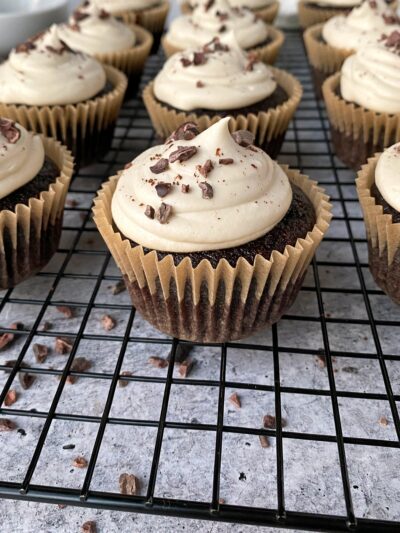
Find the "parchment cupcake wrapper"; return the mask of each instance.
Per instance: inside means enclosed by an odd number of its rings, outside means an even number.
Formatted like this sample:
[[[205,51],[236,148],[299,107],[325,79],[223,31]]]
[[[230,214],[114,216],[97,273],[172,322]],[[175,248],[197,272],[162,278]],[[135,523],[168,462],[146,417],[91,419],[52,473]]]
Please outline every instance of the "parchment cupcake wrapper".
[[[105,64],[107,79],[113,86],[113,90],[106,94],[81,103],[58,106],[31,106],[0,103],[0,116],[12,119],[28,129],[48,137],[56,138],[70,149],[74,156],[76,170],[85,165],[106,154],[111,145],[113,131],[124,97],[127,86],[127,78],[122,72]]]
[[[376,167],[380,154],[376,154],[360,169],[356,182],[358,194],[363,213],[367,234],[369,253],[369,264],[371,272],[376,282],[384,292],[390,296],[397,304],[400,304],[400,223],[393,223],[391,215],[383,213],[383,208],[377,203],[371,193],[371,188],[375,181],[375,173]]]
[[[338,15],[344,15],[348,14],[351,10],[351,8],[346,9],[328,8],[313,7],[307,0],[300,0],[298,3],[298,13],[300,25],[303,29],[305,29],[316,24],[325,22],[331,18]]]
[[[279,9],[279,2],[277,1],[271,4],[261,8],[253,10],[256,15],[267,24],[272,24],[277,16]],[[181,4],[181,10],[183,14],[189,14],[193,11],[188,1]]]
[[[61,232],[62,222],[65,200],[73,171],[73,160],[70,152],[57,141],[47,138],[42,138],[46,156],[54,162],[59,170],[59,175],[46,191],[41,192],[39,198],[31,198],[28,205],[17,204],[14,211],[6,210],[0,211],[0,288],[4,289],[13,287],[34,274],[45,266],[57,249]]]
[[[213,268],[208,260],[203,260],[195,269],[188,257],[175,267],[171,254],[159,261],[155,251],[145,254],[141,246],[134,247],[112,225],[111,202],[120,174],[111,178],[98,193],[93,210],[95,222],[122,273],[134,305],[150,323],[165,333],[184,339],[201,342],[222,342],[243,338],[268,325],[276,322],[293,302],[300,288],[307,268],[330,223],[331,216],[328,198],[315,182],[296,171],[283,167],[292,183],[300,187],[313,204],[316,214],[316,224],[304,239],[298,239],[295,246],[287,246],[282,254],[274,250],[269,261],[258,255],[252,266],[243,257],[238,260],[236,267],[232,267],[225,259],[220,260],[217,267]]]
[[[247,51],[255,53],[259,60],[267,64],[274,64],[285,39],[283,32],[272,26],[268,26],[268,33],[272,41],[262,46],[257,46]],[[184,50],[176,46],[169,42],[168,38],[168,34],[165,34],[161,40],[162,46],[167,57],[169,57],[175,53],[181,52]]]
[[[247,129],[255,135],[256,144],[273,156],[278,154],[289,124],[298,106],[302,96],[302,87],[299,81],[292,75],[275,67],[271,67],[277,82],[286,92],[289,97],[287,101],[275,107],[257,114],[240,115],[231,119],[230,127],[232,131]],[[167,138],[181,124],[188,121],[193,121],[197,123],[200,131],[203,131],[222,118],[217,116],[211,118],[207,114],[201,115],[170,109],[155,99],[153,88],[154,83],[150,82],[143,91],[143,99],[157,134],[163,139]]]
[[[113,14],[128,24],[136,24],[145,28],[153,34],[155,34],[163,32],[165,23],[170,7],[168,0],[163,0],[159,5],[141,10],[128,10]]]
[[[335,93],[340,81],[340,71],[327,79],[324,83],[322,89],[332,131],[332,139],[337,155],[349,166],[357,170],[376,152],[378,152],[400,140],[400,113],[392,115],[385,113],[379,113],[369,110],[346,101]]]

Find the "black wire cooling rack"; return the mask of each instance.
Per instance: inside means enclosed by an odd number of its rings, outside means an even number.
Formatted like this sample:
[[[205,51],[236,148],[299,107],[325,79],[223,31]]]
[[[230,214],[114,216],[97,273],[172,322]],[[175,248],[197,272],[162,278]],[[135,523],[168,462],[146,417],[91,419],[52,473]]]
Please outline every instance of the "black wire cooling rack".
[[[0,497],[24,500],[192,518],[319,531],[394,531],[400,529],[400,491],[398,481],[400,423],[396,402],[400,402],[400,378],[394,378],[393,370],[400,362],[399,341],[400,316],[369,278],[362,220],[354,189],[354,175],[342,166],[330,149],[328,124],[323,104],[316,102],[300,33],[288,33],[279,64],[296,75],[304,85],[305,96],[287,135],[281,160],[301,169],[320,182],[331,194],[336,214],[332,228],[311,266],[299,302],[315,301],[315,313],[303,304],[272,328],[267,342],[258,343],[256,337],[244,342],[202,346],[220,367],[213,379],[197,378],[195,372],[187,380],[176,373],[175,361],[189,344],[155,334],[143,335],[149,331],[126,299],[118,304],[109,293],[100,301],[105,288],[120,281],[106,248],[86,245],[100,242],[90,212],[91,199],[103,180],[157,140],[140,99],[129,101],[122,110],[110,156],[74,178],[69,198],[87,198],[86,203],[69,203],[65,216],[63,241],[55,259],[26,289],[17,288],[4,293],[0,305],[1,332],[12,332],[4,317],[24,320],[28,308],[32,316],[31,325],[19,332],[15,348],[0,353],[4,387],[0,396],[1,416],[17,422],[20,428],[32,422],[34,429],[26,437],[27,429],[20,429],[17,443],[9,432],[0,435],[2,457],[12,456],[15,446],[26,460],[14,460],[0,474]],[[147,483],[138,496],[120,495],[117,480],[112,489],[98,490],[92,485],[106,435],[111,426],[117,433],[134,428],[137,436],[151,429],[155,438],[149,446]],[[181,448],[179,436],[189,432],[197,443],[206,432],[214,446],[206,459],[211,490],[208,498],[190,498],[185,495],[192,480],[182,481],[180,497],[156,494],[166,433],[176,429],[178,437],[170,457],[176,471],[187,468],[187,449]],[[259,435],[268,437],[273,445],[268,451],[268,464],[255,469],[258,477],[274,475],[254,501],[226,498],[221,486],[221,471],[230,436],[258,442]],[[139,384],[161,387],[159,417],[113,415],[113,407],[121,374],[125,366],[128,351],[158,346],[170,353],[168,368],[162,373],[136,372],[123,378],[130,385],[124,390],[133,397]],[[42,468],[57,471],[65,461],[60,450],[49,459],[46,448],[57,424],[64,424],[66,449],[74,427],[82,423],[91,429],[86,433],[88,467],[82,471],[78,486],[40,482]],[[54,356],[55,366],[30,363],[29,374],[52,382],[37,392],[39,400],[46,399],[47,408],[37,409],[27,402],[5,407],[3,401],[29,360],[34,342],[52,343],[59,336],[71,339],[72,349],[68,356]],[[277,429],[261,429],[263,423],[229,424],[226,418],[227,395],[233,390],[240,395],[258,392],[271,396]],[[309,427],[282,424],[286,398],[313,397],[331,403],[332,431],[313,429],[313,414],[303,413]],[[211,388],[215,391],[216,415],[214,423],[196,420],[170,421],[171,398],[179,387],[185,402],[190,395],[208,395]],[[271,383],[234,379],[227,370],[232,350],[264,357],[271,370]],[[90,396],[82,409],[61,409],[65,392],[75,390],[68,382],[72,377],[103,386],[104,407],[93,412]],[[282,377],[282,360],[288,354],[299,362],[318,359],[327,385],[306,380],[316,370],[308,367],[288,386]],[[372,436],[357,432],[358,424],[370,411],[375,401],[385,406],[391,435],[374,429]],[[88,329],[94,312],[124,315],[123,324],[116,333]],[[102,366],[82,372],[71,370],[75,356],[82,354],[81,346],[94,347]],[[369,472],[373,495],[361,508],[354,463],[361,460],[360,470]],[[338,480],[341,505],[326,512],[319,510],[318,499],[329,501],[328,478]],[[71,307],[77,318],[56,322],[52,329],[43,331],[42,323],[56,314],[59,305]],[[329,446],[332,455],[321,455],[329,464],[322,469],[303,452],[314,445]],[[342,401],[358,402],[358,416],[344,428]],[[153,78],[164,60],[160,54],[149,59],[143,82]],[[308,510],[296,508],[296,496],[311,488]],[[358,383],[357,370],[365,366],[369,373],[370,388]],[[290,449],[298,452],[294,470],[286,469]],[[347,387],[341,382],[338,366],[350,376]],[[82,301],[71,295],[76,289],[90,295]],[[149,396],[139,398],[139,410],[144,409]],[[315,488],[322,481],[326,489],[323,497]],[[122,453],[116,445],[111,457]],[[17,359],[10,369],[6,359]],[[377,459],[363,462],[373,452]],[[391,507],[384,500],[390,495]]]

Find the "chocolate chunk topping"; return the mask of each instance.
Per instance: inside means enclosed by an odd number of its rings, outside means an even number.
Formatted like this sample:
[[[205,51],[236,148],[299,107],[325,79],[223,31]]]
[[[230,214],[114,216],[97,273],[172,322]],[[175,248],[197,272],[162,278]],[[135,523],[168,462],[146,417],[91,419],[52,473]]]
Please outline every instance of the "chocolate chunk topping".
[[[110,14],[106,11],[107,10],[101,9],[99,14],[99,18],[103,20],[110,18]]]
[[[179,161],[180,162],[187,161],[197,153],[197,148],[194,146],[178,146],[177,150],[176,150],[169,155],[169,162],[172,163]]]
[[[206,12],[214,5],[215,1],[216,0],[209,0],[205,3],[204,8],[205,12]]]
[[[1,117],[0,122],[0,132],[6,139],[10,144],[15,144],[19,139],[21,135],[20,130],[16,127],[15,122]]]
[[[205,86],[205,84],[200,80],[196,82],[196,87],[199,88],[204,88]]]
[[[248,56],[248,61],[245,68],[247,72],[248,71],[253,71],[254,67],[254,66],[259,60],[256,54],[254,53],[249,53]]]
[[[191,140],[195,138],[199,133],[199,131],[196,123],[192,122],[186,122],[180,126],[167,138],[166,143],[179,140]]]
[[[155,211],[153,207],[149,205],[147,205],[144,213],[145,215],[146,216],[151,219],[154,219],[155,213]]]
[[[159,182],[155,187],[157,194],[159,197],[163,198],[168,195],[171,191],[172,187],[172,184],[171,183]]]
[[[172,213],[172,206],[169,206],[171,205],[165,203],[161,203],[160,207],[157,212],[156,215],[157,220],[162,224],[166,224],[168,221]]]
[[[163,172],[168,168],[169,164],[168,159],[162,158],[157,162],[157,163],[150,167],[151,172],[155,174],[158,174]]]
[[[181,187],[181,192],[186,194],[187,192],[188,194],[189,190],[190,186],[187,184],[182,184]]]
[[[193,64],[196,66],[202,65],[206,63],[207,62],[207,58],[204,52],[194,52],[193,60]]]
[[[224,165],[229,165],[234,163],[234,160],[231,158],[221,158],[223,159],[219,159],[219,164]]]
[[[224,44],[220,41],[219,37],[214,37],[213,40],[203,46],[203,51],[206,53],[214,53],[218,51],[227,52],[230,50],[229,46]]]
[[[35,380],[35,376],[26,372],[19,372],[19,376],[18,374],[20,385],[21,383],[21,387],[25,390],[29,389],[33,384]]]
[[[84,20],[90,16],[89,14],[83,12],[78,9],[73,12],[73,18],[76,22],[80,22]]]
[[[394,14],[388,15],[390,14],[382,14],[382,17],[385,23],[385,24],[390,25],[400,24],[400,18],[398,17]]]
[[[186,68],[187,67],[188,67],[192,65],[192,61],[185,57],[181,57],[183,58],[180,58],[180,60],[182,64],[182,66]]]
[[[214,167],[213,163],[209,158],[204,164],[204,165],[198,167],[200,174],[206,178],[211,171],[212,171]]]
[[[16,53],[27,53],[32,50],[36,49],[36,45],[30,40],[29,40],[24,43],[19,44],[15,49]]]
[[[222,25],[219,29],[219,31],[218,29],[219,33],[222,33],[226,32],[227,28],[226,25]]]
[[[391,48],[395,48],[396,52],[400,50],[400,31],[396,30],[395,30],[388,36],[386,38],[385,46]]]
[[[202,191],[202,198],[205,199],[212,199],[213,197],[213,189],[211,185],[209,183],[205,182],[201,182],[200,181],[199,186]]]
[[[250,131],[246,130],[239,130],[232,133],[232,136],[236,143],[243,147],[247,147],[253,144],[254,142],[254,136]]]

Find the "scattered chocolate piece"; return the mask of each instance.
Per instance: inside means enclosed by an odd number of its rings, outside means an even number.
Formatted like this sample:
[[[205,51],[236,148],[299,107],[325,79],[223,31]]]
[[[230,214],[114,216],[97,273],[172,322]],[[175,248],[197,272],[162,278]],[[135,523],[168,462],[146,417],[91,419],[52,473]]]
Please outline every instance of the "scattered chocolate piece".
[[[149,205],[147,205],[144,213],[145,215],[146,216],[151,219],[154,219],[155,215],[155,211],[153,207]]]
[[[65,445],[62,447],[64,451],[65,450],[71,450],[75,448],[75,445],[73,444],[68,444],[66,445]]]
[[[194,347],[189,344],[183,344],[179,343],[176,348],[175,357],[175,361],[174,359],[175,364],[179,364],[186,360],[190,354],[193,348]],[[172,347],[167,358],[168,361],[170,361],[172,353]]]
[[[119,480],[120,493],[127,495],[137,495],[139,491],[139,482],[137,477],[131,474],[124,473],[120,475]]]
[[[245,473],[243,472],[241,472],[239,476],[239,480],[241,481],[245,481],[247,478]]]
[[[4,362],[3,365],[4,366],[11,369],[14,367],[17,362],[17,360],[8,360]],[[4,370],[4,372],[8,373],[12,370]]]
[[[317,355],[315,359],[316,362],[318,366],[322,369],[326,368],[327,364],[326,356],[324,355]]]
[[[117,295],[125,291],[127,289],[123,280],[120,280],[114,285],[109,288],[111,288],[111,292],[113,295]]]
[[[207,178],[208,174],[212,171],[214,167],[213,163],[209,158],[203,165],[198,167],[198,172],[199,170],[200,174],[206,178]]]
[[[185,57],[181,57],[180,60],[183,67],[186,68],[192,65],[192,61]]]
[[[204,52],[194,52],[193,59],[193,64],[196,66],[202,65],[206,63],[207,62],[207,58]]]
[[[211,185],[209,183],[205,182],[201,182],[200,181],[199,186],[202,191],[202,198],[205,199],[212,199],[213,197],[213,189]]]
[[[194,139],[199,133],[199,131],[196,123],[188,121],[184,123],[175,130],[166,140],[166,144],[170,142],[180,140],[184,140],[188,141]]]
[[[192,361],[186,360],[181,363],[180,363],[178,371],[180,376],[183,378],[187,378],[191,371],[194,365],[194,362]]]
[[[29,40],[24,43],[19,44],[15,49],[15,52],[18,53],[27,53],[32,50],[36,49],[36,45],[30,40]]]
[[[246,71],[252,71],[254,70],[254,66],[259,60],[256,54],[254,53],[249,53],[248,56],[248,61],[245,68]]]
[[[83,12],[78,9],[76,9],[73,13],[73,17],[75,21],[79,22],[84,20],[89,17],[89,14]]]
[[[388,36],[386,38],[385,46],[390,48],[394,47],[396,51],[400,49],[400,31],[396,30],[395,30]]]
[[[263,417],[263,424],[264,428],[269,429],[276,429],[276,417],[268,414]],[[286,426],[286,422],[282,417],[281,422],[281,426],[284,427]]]
[[[199,79],[196,83],[196,87],[199,88],[204,88],[205,86],[205,84],[200,80]]]
[[[20,428],[17,430],[17,434],[18,432],[22,437],[26,436],[26,431],[24,429]]]
[[[192,157],[197,153],[197,148],[194,146],[178,146],[177,150],[176,150],[169,155],[169,161],[170,163],[179,162],[183,162],[188,160]]]
[[[151,172],[155,174],[159,174],[165,171],[169,167],[169,163],[168,159],[164,158],[162,158],[158,160],[156,164],[150,167]]]
[[[162,224],[166,224],[168,221],[172,213],[172,206],[168,204],[164,203],[162,203],[157,211],[156,216],[157,220]]]
[[[33,346],[33,352],[35,356],[36,361],[39,363],[44,363],[48,355],[49,351],[48,347],[45,345],[37,343],[36,342]]]
[[[97,533],[96,521],[86,521],[82,526],[82,533]]]
[[[12,431],[16,429],[16,425],[12,420],[4,418],[0,418],[0,432],[7,432]]]
[[[118,381],[118,386],[122,388],[125,388],[129,383],[129,381],[128,380],[120,379]],[[120,376],[128,376],[128,377],[133,375],[133,373],[129,371],[125,371],[121,372]]]
[[[237,393],[235,391],[229,398],[229,402],[236,407],[240,409],[241,407],[241,402],[239,397]]]
[[[57,337],[55,341],[55,352],[61,355],[69,354],[72,349],[74,343],[73,339],[62,337]]]
[[[219,159],[219,164],[224,165],[229,165],[234,163],[234,160],[231,158],[221,158],[223,159]]]
[[[70,369],[71,372],[77,372],[82,373],[90,369],[91,367],[91,362],[85,358],[83,357],[76,357],[72,363]],[[69,375],[67,376],[66,382],[70,384],[75,384],[78,378],[77,376]]]
[[[12,389],[10,389],[7,393],[5,397],[4,402],[5,406],[8,407],[14,404],[17,400],[17,394],[16,390]]]
[[[21,133],[19,129],[18,129],[13,121],[5,118],[0,118],[0,132],[7,140],[9,144],[14,144],[20,139]]]
[[[159,182],[155,187],[157,194],[159,197],[163,198],[168,195],[171,191],[172,187],[172,184],[171,183]]]
[[[250,131],[246,130],[239,130],[232,133],[232,136],[236,143],[243,147],[248,147],[254,143],[255,138],[253,134]]]
[[[203,46],[203,51],[206,53],[214,53],[218,51],[224,52],[228,52],[230,50],[229,46],[221,43],[220,39],[217,35],[208,43]]]
[[[109,315],[104,315],[101,320],[102,325],[105,331],[110,331],[115,328],[116,324],[115,320]]]
[[[342,372],[354,374],[358,374],[359,370],[357,367],[348,366],[341,368]]]
[[[379,418],[379,423],[382,427],[386,427],[390,424],[389,423],[388,419],[384,416],[383,416]]]
[[[88,465],[88,463],[86,459],[82,456],[78,456],[73,460],[72,465],[77,468],[86,468]]]
[[[46,332],[52,329],[52,323],[45,321],[39,329],[39,331]]]
[[[270,446],[270,442],[267,436],[263,435],[259,435],[260,444],[262,448],[269,448]]]
[[[99,18],[103,20],[106,19],[110,18],[111,15],[105,9],[101,9],[98,16],[99,16]]]
[[[67,318],[73,318],[74,314],[73,311],[73,309],[68,306],[58,306],[55,308]]]
[[[181,192],[187,194],[189,192],[190,186],[187,184],[182,184],[181,187]]]
[[[221,25],[218,31],[219,33],[223,33],[226,32],[227,28],[227,26],[225,25]]]
[[[20,384],[21,384],[21,387],[25,390],[29,389],[33,384],[35,380],[35,376],[26,372],[20,371],[18,375]]]
[[[14,341],[15,337],[16,336],[12,333],[3,333],[0,337],[0,350],[1,350],[5,348],[11,343]]]
[[[150,357],[149,356],[148,363],[157,368],[164,368],[168,366],[168,362],[166,359],[159,357],[152,357],[154,356]]]
[[[204,6],[204,9],[206,12],[214,5],[215,1],[216,0],[207,0],[207,1]]]

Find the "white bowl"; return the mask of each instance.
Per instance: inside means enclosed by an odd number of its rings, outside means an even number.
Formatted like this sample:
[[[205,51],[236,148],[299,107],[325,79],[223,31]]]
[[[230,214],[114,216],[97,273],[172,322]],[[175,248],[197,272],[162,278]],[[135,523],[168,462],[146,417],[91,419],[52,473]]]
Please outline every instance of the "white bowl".
[[[54,23],[65,21],[68,15],[68,0],[0,0],[0,56],[7,56],[9,52],[13,47]]]

